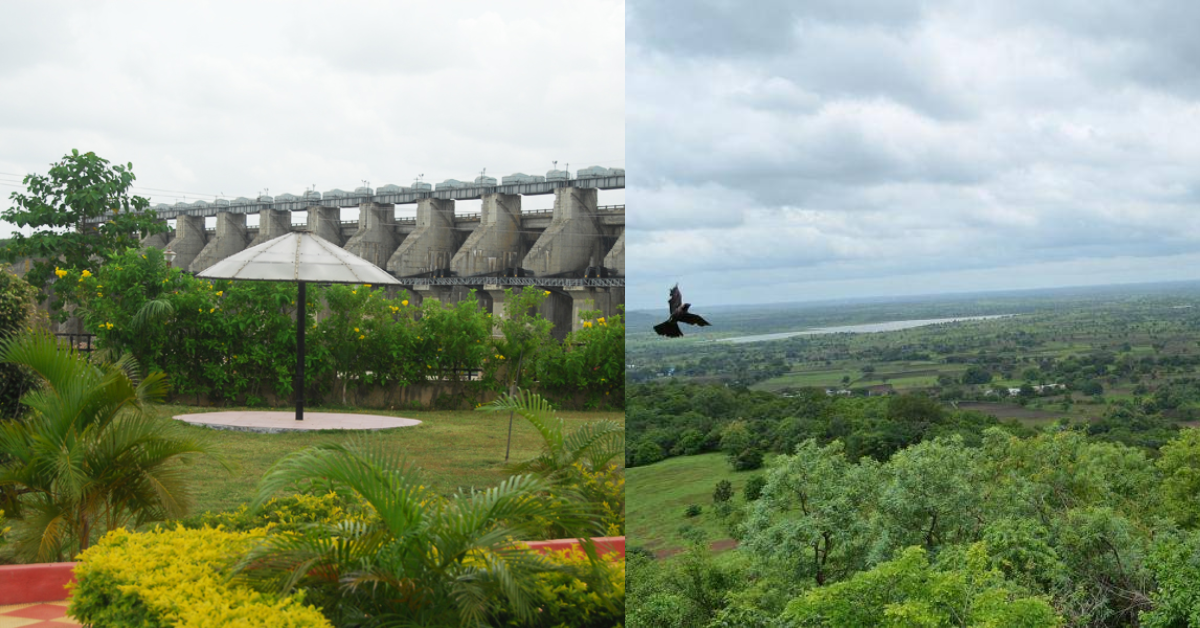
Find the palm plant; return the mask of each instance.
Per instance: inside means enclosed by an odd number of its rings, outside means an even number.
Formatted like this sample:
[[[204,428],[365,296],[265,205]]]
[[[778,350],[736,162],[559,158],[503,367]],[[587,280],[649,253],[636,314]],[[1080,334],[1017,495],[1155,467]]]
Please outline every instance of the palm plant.
[[[0,346],[0,360],[28,367],[41,384],[20,399],[31,411],[25,420],[0,423],[0,491],[14,524],[13,540],[19,556],[39,561],[54,561],[86,549],[92,540],[108,530],[183,516],[188,506],[184,464],[194,454],[209,453],[208,447],[172,420],[158,417],[151,408],[164,397],[168,385],[162,372],[139,378],[136,363],[130,356],[113,363],[93,364],[70,348],[61,346],[53,336],[43,333],[12,338]]]
[[[437,496],[420,483],[418,474],[398,456],[362,441],[341,445],[319,445],[288,455],[273,466],[260,481],[254,505],[259,506],[280,490],[306,480],[327,479],[354,490],[377,514],[366,522],[345,522],[334,525],[318,524],[301,534],[286,533],[270,536],[237,565],[238,576],[258,586],[285,593],[299,587],[339,626],[486,626],[502,607],[526,620],[535,615],[531,603],[538,574],[561,569],[540,555],[513,542],[526,537],[534,514],[550,517],[581,534],[591,534],[597,527],[589,509],[580,504],[546,502],[540,498],[546,483],[534,476],[515,476],[486,491],[461,492],[448,499]],[[595,549],[589,545],[588,551],[595,560]]]
[[[613,420],[589,421],[568,433],[565,422],[555,415],[553,406],[537,394],[519,390],[516,394],[504,395],[479,409],[484,411],[518,413],[537,429],[543,440],[543,448],[537,457],[509,465],[508,470],[513,473],[533,473],[547,480],[552,485],[547,500],[582,501],[594,507],[599,514],[608,535],[624,535],[624,480],[618,467],[613,461],[625,451],[625,429]],[[544,518],[539,520],[542,525],[541,538],[555,538],[570,535],[569,531]]]
[[[510,466],[511,471],[517,473],[533,473],[550,478],[556,482],[565,478],[576,465],[584,465],[588,471],[600,471],[609,466],[616,457],[625,453],[625,431],[621,425],[611,420],[589,421],[567,434],[565,421],[555,415],[553,406],[541,396],[526,390],[517,390],[516,394],[500,395],[494,402],[478,408],[483,411],[498,412],[515,412],[535,427],[543,439],[543,449],[537,457]]]

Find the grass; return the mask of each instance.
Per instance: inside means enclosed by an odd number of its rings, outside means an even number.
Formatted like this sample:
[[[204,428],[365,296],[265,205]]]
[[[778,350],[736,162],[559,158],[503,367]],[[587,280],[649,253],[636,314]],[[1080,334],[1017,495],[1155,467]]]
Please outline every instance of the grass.
[[[728,535],[712,508],[712,496],[716,483],[723,479],[729,480],[735,489],[734,503],[743,504],[742,490],[748,478],[765,470],[737,472],[730,469],[724,454],[712,453],[699,455],[671,458],[652,465],[631,468],[626,471],[627,536],[637,545],[653,551],[661,552],[681,548],[686,544],[679,532],[682,526],[691,525],[704,530],[709,540],[726,539]],[[684,517],[685,510],[689,504],[700,505],[704,512],[695,518]]]
[[[203,457],[193,462],[194,474],[192,512],[232,510],[251,499],[260,478],[274,463],[287,454],[317,444],[342,443],[352,438],[365,438],[402,452],[425,473],[427,484],[445,495],[461,488],[493,486],[506,478],[504,456],[508,425],[508,414],[472,411],[382,411],[364,410],[356,412],[413,418],[423,421],[419,426],[376,431],[321,431],[267,434],[186,426],[188,430],[204,438],[235,469],[229,473],[215,459]],[[519,461],[538,455],[543,440],[531,425],[516,415],[514,422],[511,461]],[[566,421],[568,432],[584,422],[607,419],[625,424],[622,412],[581,412],[559,411],[557,415]],[[161,414],[167,416],[229,409],[170,405],[161,407]]]

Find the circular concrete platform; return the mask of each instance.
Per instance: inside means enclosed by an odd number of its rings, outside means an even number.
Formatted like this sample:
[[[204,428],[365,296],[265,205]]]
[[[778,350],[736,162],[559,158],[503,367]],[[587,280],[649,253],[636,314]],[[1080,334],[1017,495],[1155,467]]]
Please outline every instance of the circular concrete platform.
[[[304,421],[296,421],[294,412],[245,411],[222,411],[206,413],[179,415],[173,418],[195,425],[199,425],[216,429],[223,429],[270,433],[294,431],[331,430],[378,430],[419,425],[421,421],[414,419],[375,415],[310,412],[304,412]]]

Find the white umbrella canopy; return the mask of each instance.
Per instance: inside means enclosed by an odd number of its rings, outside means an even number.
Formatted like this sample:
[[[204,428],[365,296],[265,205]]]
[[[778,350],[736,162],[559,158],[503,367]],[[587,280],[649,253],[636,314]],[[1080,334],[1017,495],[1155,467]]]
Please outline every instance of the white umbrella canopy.
[[[399,281],[375,265],[311,233],[305,232],[291,232],[238,253],[196,274],[200,278],[233,280],[298,282],[297,309],[297,361],[294,379],[296,402],[296,420],[303,420],[304,392],[304,342],[306,315],[306,286],[307,282],[385,285],[400,285]]]
[[[196,275],[201,278],[243,280],[390,285],[401,284],[393,276],[371,263],[314,234],[306,232],[292,232],[240,252],[217,263]]]

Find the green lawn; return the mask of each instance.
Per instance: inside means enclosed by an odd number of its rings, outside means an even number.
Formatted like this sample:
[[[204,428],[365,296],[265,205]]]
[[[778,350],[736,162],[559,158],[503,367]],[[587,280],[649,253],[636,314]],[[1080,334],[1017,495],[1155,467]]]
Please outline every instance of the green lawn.
[[[672,458],[652,465],[631,468],[626,471],[627,534],[632,544],[654,551],[677,549],[685,544],[678,530],[686,524],[702,528],[711,542],[729,537],[712,509],[712,496],[716,483],[723,479],[729,480],[735,489],[735,504],[743,503],[742,489],[750,476],[764,471],[735,472],[730,469],[724,454],[714,453]],[[704,514],[693,518],[685,518],[686,507],[691,504],[701,505]]]
[[[260,477],[279,459],[288,453],[321,443],[341,443],[356,437],[369,439],[405,453],[409,460],[426,473],[428,483],[440,492],[448,494],[461,487],[485,487],[495,485],[507,476],[503,469],[508,415],[473,411],[395,411],[353,410],[357,412],[414,418],[424,422],[419,426],[376,431],[327,431],[266,434],[185,426],[188,430],[209,440],[215,449],[235,470],[227,473],[216,460],[202,458],[195,462],[192,487],[195,497],[192,512],[231,510],[250,500]],[[518,416],[514,420],[512,462],[534,457],[540,450],[543,441],[534,428]],[[624,423],[624,414],[620,412],[576,412],[562,411],[557,414],[567,422],[568,431],[586,421],[609,419]],[[232,409],[163,406],[160,411],[164,416]]]

